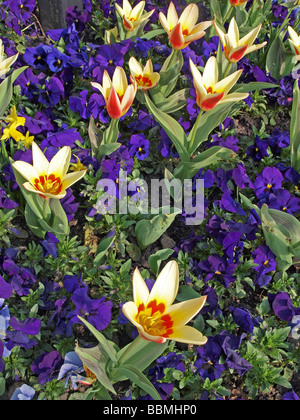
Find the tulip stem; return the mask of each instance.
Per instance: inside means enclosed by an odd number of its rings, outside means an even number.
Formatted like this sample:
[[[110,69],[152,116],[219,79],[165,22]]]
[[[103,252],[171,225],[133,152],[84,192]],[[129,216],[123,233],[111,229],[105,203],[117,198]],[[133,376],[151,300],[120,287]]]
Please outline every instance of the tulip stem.
[[[228,74],[231,66],[231,62],[229,61],[225,70],[223,78],[227,77]]]
[[[8,155],[5,145],[5,140],[1,140],[1,148],[3,157],[5,162],[8,160]]]
[[[224,24],[227,20],[231,13],[233,7],[231,4],[223,20],[223,26]]]

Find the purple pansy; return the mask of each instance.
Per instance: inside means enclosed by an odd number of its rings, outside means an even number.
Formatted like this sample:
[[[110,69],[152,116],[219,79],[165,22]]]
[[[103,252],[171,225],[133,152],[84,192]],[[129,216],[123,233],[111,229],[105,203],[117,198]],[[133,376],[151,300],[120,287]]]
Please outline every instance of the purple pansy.
[[[38,384],[42,385],[57,378],[60,369],[63,363],[63,359],[58,351],[54,350],[50,352],[45,352],[35,359],[31,365],[31,369],[34,374],[38,375]]]

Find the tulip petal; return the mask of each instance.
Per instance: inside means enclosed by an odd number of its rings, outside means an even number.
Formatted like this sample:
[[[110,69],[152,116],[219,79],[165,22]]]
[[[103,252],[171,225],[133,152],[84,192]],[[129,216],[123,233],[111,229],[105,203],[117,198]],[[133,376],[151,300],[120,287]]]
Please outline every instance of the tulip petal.
[[[49,162],[47,158],[46,158],[44,154],[35,142],[32,142],[32,149],[33,167],[35,168],[39,175],[47,175],[49,166]]]
[[[114,72],[112,80],[112,84],[115,90],[119,97],[123,97],[127,88],[128,84],[125,72],[123,68],[118,66],[117,66]]]
[[[244,93],[234,92],[232,93],[227,95],[222,99],[222,103],[236,102],[242,100],[246,99],[249,95],[249,93]]]
[[[222,100],[223,103],[223,98],[225,94],[226,93],[222,92],[220,93],[216,93],[208,95],[207,94],[204,98],[200,98],[199,103],[200,108],[205,111],[208,111],[212,109]]]
[[[260,24],[246,35],[242,38],[240,39],[239,44],[240,45],[246,45],[244,44],[252,45],[254,41],[258,35],[262,26],[262,24]]]
[[[131,74],[133,78],[134,78],[139,75],[143,74],[143,70],[141,64],[137,61],[135,57],[132,56],[129,61],[128,63],[130,71]]]
[[[70,162],[71,156],[71,148],[68,146],[63,146],[65,147],[61,148],[51,160],[48,169],[48,175],[54,174],[61,179],[61,182],[63,180],[68,170]]]
[[[203,73],[202,81],[203,85],[207,88],[211,87],[213,91],[216,84],[218,80],[218,67],[216,57],[212,56],[208,59],[208,60],[205,66]]]
[[[235,47],[238,45],[239,41],[239,31],[238,26],[235,19],[233,18],[232,18],[229,24],[228,31],[228,36],[232,45]]]
[[[12,164],[12,165],[22,176],[24,178],[28,181],[33,183],[36,178],[39,178],[39,174],[38,173],[34,167],[28,163],[23,161],[17,161]]]
[[[23,184],[23,187],[28,191],[35,193],[44,198],[48,198],[61,199],[65,197],[66,193],[66,191],[63,191],[59,194],[57,194],[43,193],[35,188],[31,183],[27,182]]]
[[[172,29],[169,38],[171,44],[174,49],[181,49],[183,46],[185,41],[184,40],[183,34],[182,31],[182,26],[180,22]]]
[[[143,278],[140,273],[140,271],[136,268],[133,274],[133,281],[132,279],[133,285],[133,298],[137,308],[141,307],[139,306],[141,305],[145,305],[148,299],[149,295],[149,290]]]
[[[238,70],[220,81],[215,85],[215,92],[225,92],[225,93],[229,92],[231,88],[235,85],[240,76],[242,72],[242,70]]]
[[[159,20],[164,29],[168,35],[170,34],[170,30],[169,25],[167,19],[163,13],[161,11],[159,14]]]
[[[182,25],[182,27],[183,31],[187,31],[188,35],[189,34],[195,25],[198,19],[199,14],[199,10],[197,5],[195,4],[189,4],[183,11],[179,19],[179,21]]]
[[[141,1],[133,8],[129,16],[135,20],[139,20],[143,12],[145,5],[145,1]]]
[[[173,28],[177,25],[178,21],[178,15],[175,7],[173,3],[174,2],[171,2],[168,8],[167,14],[168,30],[171,32]]]
[[[126,114],[132,103],[136,94],[137,86],[136,82],[134,80],[133,84],[129,85],[122,99],[121,104],[121,114],[122,116]]]
[[[128,301],[130,302],[126,302],[122,307],[122,311],[123,313],[134,326],[139,327],[140,327],[140,324],[136,322],[136,317],[138,313],[138,309],[135,303],[136,302]]]
[[[175,340],[175,341],[189,344],[200,345],[204,345],[207,341],[207,337],[204,336],[201,332],[194,328],[189,326],[180,326],[172,328],[172,333],[167,337],[171,340]]]
[[[174,261],[170,261],[163,269],[158,276],[156,280],[148,298],[147,304],[153,301],[160,302],[164,304],[167,309],[173,303],[178,292],[179,284],[179,272],[177,263]]]
[[[201,297],[193,299],[188,300],[183,302],[180,302],[170,306],[166,311],[165,314],[170,316],[173,322],[173,326],[183,325],[189,322],[202,308],[206,302],[207,296],[201,296]]]
[[[66,189],[78,181],[86,174],[86,170],[80,170],[82,171],[72,172],[71,172],[65,175],[64,179],[63,177],[62,188],[64,190]]]
[[[121,117],[122,113],[122,111],[120,101],[118,96],[114,88],[112,88],[110,92],[109,99],[108,97],[107,104],[107,111],[110,117],[114,119],[117,119]]]

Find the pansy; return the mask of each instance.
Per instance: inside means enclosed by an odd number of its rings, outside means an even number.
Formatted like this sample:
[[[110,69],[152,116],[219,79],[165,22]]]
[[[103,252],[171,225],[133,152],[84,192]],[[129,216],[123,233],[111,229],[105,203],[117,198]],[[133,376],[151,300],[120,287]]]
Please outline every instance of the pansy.
[[[31,369],[34,374],[38,375],[37,379],[39,384],[42,385],[57,378],[60,369],[63,364],[63,360],[59,352],[55,350],[43,353],[35,359],[31,365]]]
[[[190,68],[192,73],[194,86],[196,90],[196,101],[201,110],[208,111],[212,109],[217,105],[221,103],[234,102],[248,98],[248,93],[228,93],[238,80],[243,70],[239,70],[219,81],[219,75],[216,57],[213,56],[209,58],[206,64],[202,75],[191,59],[190,60]]]
[[[149,140],[147,140],[143,133],[139,134],[135,134],[131,136],[130,141],[129,143],[130,147],[129,151],[132,156],[136,156],[139,160],[143,160],[148,157],[150,144]]]
[[[32,143],[33,166],[23,161],[16,161],[12,164],[15,170],[23,176],[27,182],[22,185],[26,190],[39,195],[44,198],[49,198],[62,199],[66,194],[66,189],[82,178],[85,174],[86,170],[75,172],[67,173],[69,166],[71,155],[71,148],[65,145],[49,162],[35,142]]]
[[[130,77],[132,84],[135,80],[137,84],[137,89],[140,90],[146,91],[154,87],[158,84],[160,77],[159,73],[153,71],[152,59],[148,60],[145,66],[143,66],[132,56],[128,62],[131,74]]]
[[[11,400],[32,400],[35,394],[35,392],[34,388],[26,384],[24,384],[20,387],[16,388],[13,393],[10,399]]]
[[[118,13],[123,20],[123,24],[125,29],[130,32],[139,26],[148,19],[149,19],[154,12],[154,9],[144,14],[143,13],[145,6],[145,1],[140,1],[133,9],[128,0],[123,0],[123,5],[122,9],[116,2],[115,6]]]
[[[244,56],[265,46],[267,43],[266,41],[260,44],[253,44],[259,33],[262,26],[262,24],[259,25],[242,38],[240,39],[239,33],[239,29],[234,17],[233,17],[230,22],[228,29],[228,33],[226,35],[219,27],[214,20],[214,26],[217,33],[220,39],[224,49],[226,59],[232,63],[237,62]]]
[[[23,58],[27,64],[31,67],[35,69],[43,70],[47,70],[48,67],[47,62],[47,56],[53,51],[53,47],[52,46],[40,44],[36,47],[28,47],[25,52],[23,56]]]
[[[290,194],[288,190],[280,189],[278,189],[271,193],[269,197],[269,208],[276,209],[281,211],[286,212],[292,215],[297,213],[300,212],[300,198]]]
[[[34,0],[11,0],[9,4],[10,10],[18,17],[23,21],[26,21],[30,19],[31,14],[34,10],[36,6],[36,1]]]
[[[105,100],[107,111],[110,117],[114,119],[118,119],[127,113],[135,97],[137,89],[137,84],[135,80],[134,83],[128,85],[127,78],[124,69],[118,66],[115,70],[112,79],[110,77],[107,71],[104,71],[102,85],[98,83],[93,82],[92,86],[97,89],[101,92]]]
[[[254,182],[255,191],[258,199],[260,199],[268,197],[270,193],[274,192],[276,190],[281,188],[282,183],[284,180],[283,176],[277,168],[273,167],[265,167],[262,172],[262,173],[257,176]]]
[[[185,325],[199,312],[204,305],[206,300],[206,296],[204,296],[183,302],[173,304],[177,294],[179,286],[179,272],[177,263],[171,260],[160,273],[150,293],[148,288],[137,267],[133,275],[133,295],[134,301],[127,302],[123,305],[122,310],[125,315],[138,330],[140,336],[145,340],[159,343],[163,343],[168,339],[180,342],[192,344],[202,345],[206,343],[207,339],[201,332],[190,326]]]
[[[192,3],[185,8],[180,17],[179,18],[174,4],[172,1],[168,8],[167,17],[161,11],[159,14],[159,19],[169,38],[172,48],[176,50],[185,48],[193,41],[200,39],[205,35],[205,31],[212,23],[212,21],[206,21],[196,24],[199,14],[199,9],[197,5]]]

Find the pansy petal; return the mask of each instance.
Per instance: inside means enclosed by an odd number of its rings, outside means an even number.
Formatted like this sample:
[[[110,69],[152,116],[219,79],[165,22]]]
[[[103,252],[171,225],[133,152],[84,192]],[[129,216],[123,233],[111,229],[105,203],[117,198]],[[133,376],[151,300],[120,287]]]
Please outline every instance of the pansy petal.
[[[174,261],[169,261],[163,269],[158,276],[148,298],[148,303],[153,301],[160,302],[164,304],[166,308],[170,306],[174,301],[178,291],[179,285],[179,272],[177,263]]]

